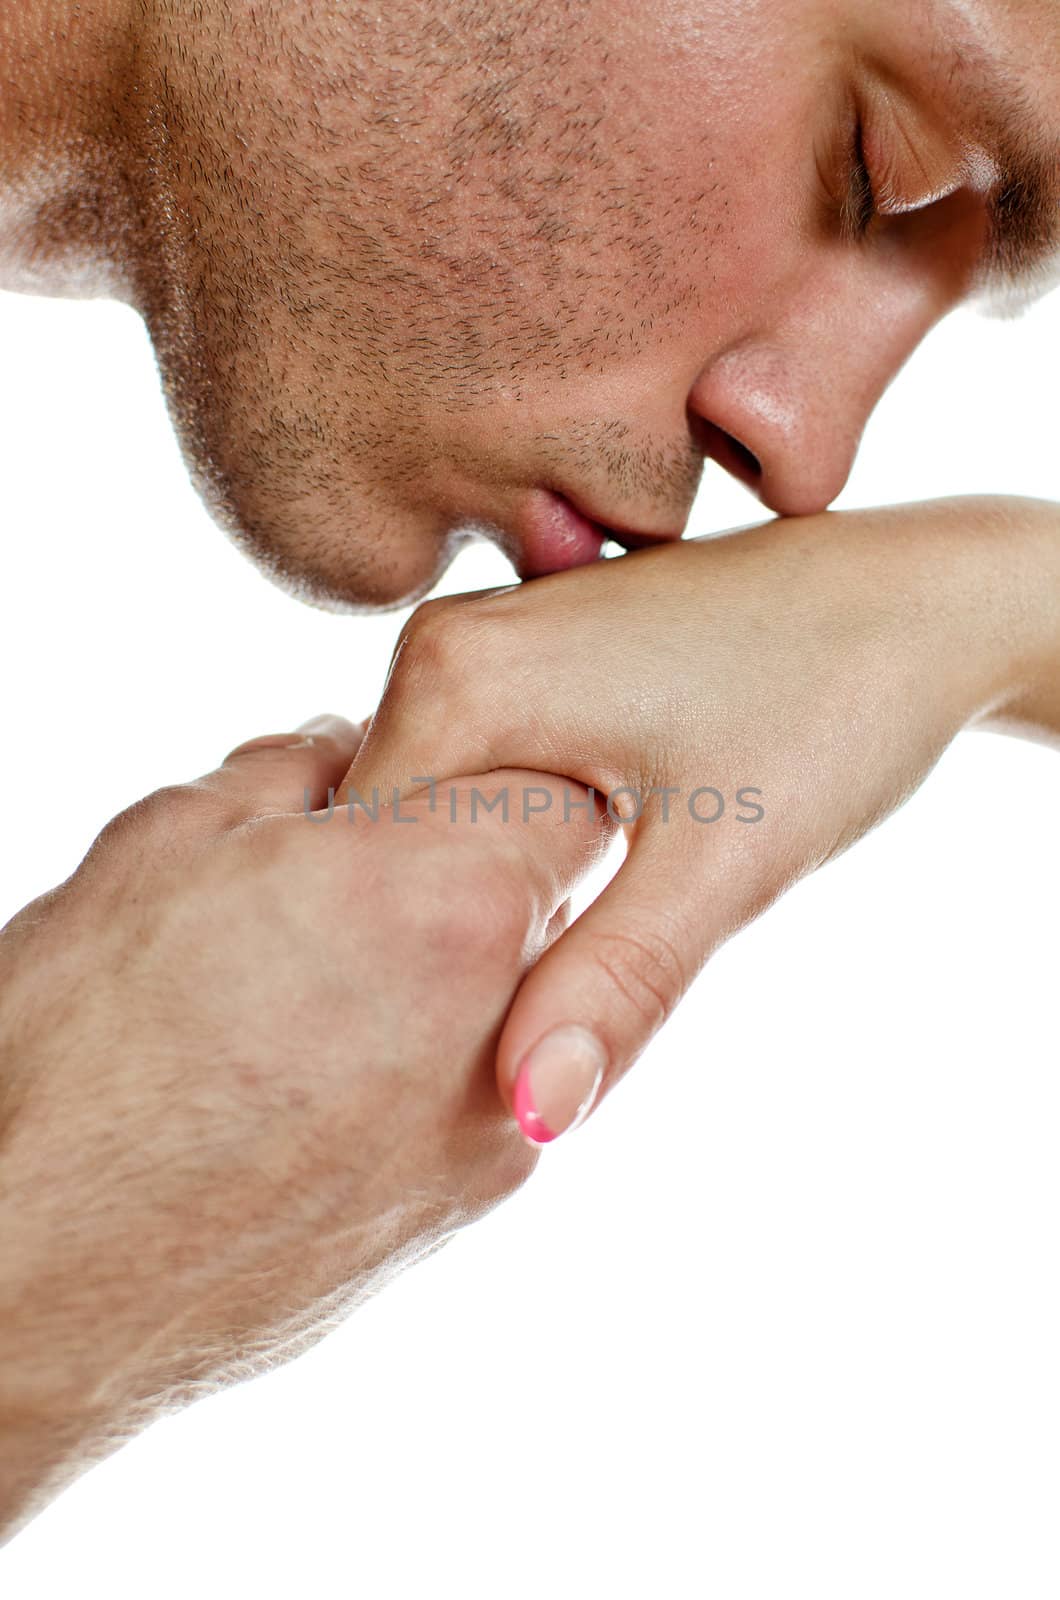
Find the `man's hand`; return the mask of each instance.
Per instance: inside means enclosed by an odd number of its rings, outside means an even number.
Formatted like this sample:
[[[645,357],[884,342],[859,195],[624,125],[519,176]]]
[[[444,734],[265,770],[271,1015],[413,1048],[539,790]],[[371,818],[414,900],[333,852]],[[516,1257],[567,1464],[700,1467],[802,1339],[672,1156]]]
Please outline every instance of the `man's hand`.
[[[958,730],[989,712],[1026,730],[1060,730],[1060,514],[1054,505],[981,499],[776,523],[726,538],[646,551],[512,589],[428,603],[413,616],[397,647],[386,692],[348,778],[357,793],[410,791],[418,774],[441,778],[513,765],[555,771],[614,798],[613,810],[629,812],[629,856],[610,886],[528,976],[507,1019],[498,1054],[499,1084],[527,1134],[541,1142],[566,1129],[631,1063],[713,950],[797,880],[838,853],[893,810],[914,790]]]
[[[0,1524],[10,1526],[157,1408],[301,1346],[334,1315],[521,1183],[534,1159],[498,1101],[491,1068],[498,1032],[518,980],[561,927],[567,892],[604,842],[608,828],[591,812],[575,812],[569,823],[482,811],[473,825],[462,803],[454,823],[445,792],[373,824],[319,809],[354,757],[360,730],[323,718],[302,734],[249,743],[202,781],[155,794],[113,821],[69,882],[26,909],[0,936]],[[550,785],[536,774],[496,774],[492,784]]]

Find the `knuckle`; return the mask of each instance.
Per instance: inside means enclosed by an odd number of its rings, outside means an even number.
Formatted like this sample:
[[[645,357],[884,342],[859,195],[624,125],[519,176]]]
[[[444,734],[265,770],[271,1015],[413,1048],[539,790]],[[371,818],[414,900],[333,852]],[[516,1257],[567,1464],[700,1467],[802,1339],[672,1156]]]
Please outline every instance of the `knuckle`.
[[[666,1021],[688,986],[688,976],[673,940],[661,930],[641,930],[636,933],[601,932],[595,935],[591,951],[594,962],[624,1002],[629,1005],[651,1033]]]
[[[153,829],[163,832],[179,833],[217,820],[224,809],[216,792],[205,781],[166,786],[153,793],[142,802],[146,824]]]
[[[395,671],[400,675],[412,675],[428,688],[440,678],[448,685],[466,675],[482,629],[475,616],[475,602],[456,603],[445,596],[425,602],[410,617],[402,630],[395,662]]]
[[[101,832],[96,845],[105,850],[146,843],[155,847],[177,842],[191,834],[220,821],[221,808],[216,796],[202,785],[192,784],[164,786],[139,800],[112,819]]]
[[[525,739],[526,699],[514,695],[495,670],[498,659],[508,660],[511,644],[506,622],[491,599],[442,598],[425,602],[407,621],[393,659],[377,721],[384,741],[401,738],[430,757],[425,769],[443,777],[454,772],[486,772],[502,765],[519,765],[509,758]],[[374,743],[369,731],[368,748]]]

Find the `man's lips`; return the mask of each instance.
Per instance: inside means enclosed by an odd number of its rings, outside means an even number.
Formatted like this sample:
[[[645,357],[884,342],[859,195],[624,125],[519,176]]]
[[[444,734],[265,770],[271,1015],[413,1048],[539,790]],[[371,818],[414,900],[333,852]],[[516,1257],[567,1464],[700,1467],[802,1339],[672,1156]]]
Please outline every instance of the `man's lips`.
[[[514,536],[511,556],[521,578],[538,577],[589,564],[598,559],[606,542],[611,539],[629,550],[679,539],[682,533],[649,533],[619,528],[585,513],[563,494],[549,490],[538,490],[528,501],[512,530]]]

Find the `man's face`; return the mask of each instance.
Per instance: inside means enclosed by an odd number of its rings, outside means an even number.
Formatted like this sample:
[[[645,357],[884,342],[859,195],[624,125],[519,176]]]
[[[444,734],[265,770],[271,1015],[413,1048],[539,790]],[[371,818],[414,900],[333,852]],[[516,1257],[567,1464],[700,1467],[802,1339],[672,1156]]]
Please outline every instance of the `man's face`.
[[[782,514],[821,510],[842,489],[867,416],[895,371],[932,324],[980,281],[985,258],[1010,266],[1015,252],[991,239],[1046,196],[1060,138],[1060,9],[1055,0],[431,0],[390,0],[385,4],[161,0],[157,31],[144,50],[149,93],[131,102],[145,156],[134,185],[149,226],[162,237],[138,284],[189,461],[214,505],[260,561],[310,597],[354,604],[396,604],[426,590],[469,532],[494,536],[525,576],[592,559],[607,528],[631,545],[682,530],[705,456],[717,457]],[[1043,218],[1025,217],[1027,244],[1049,246]],[[1024,163],[1019,193],[999,179],[1002,162]]]

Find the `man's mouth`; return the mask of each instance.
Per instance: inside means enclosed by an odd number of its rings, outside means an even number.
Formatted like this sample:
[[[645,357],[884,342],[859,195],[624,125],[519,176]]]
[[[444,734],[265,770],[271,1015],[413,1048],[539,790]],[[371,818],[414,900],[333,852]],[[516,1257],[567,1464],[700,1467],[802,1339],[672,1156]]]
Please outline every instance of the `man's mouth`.
[[[599,559],[606,543],[612,540],[628,550],[678,539],[682,532],[651,533],[628,530],[597,519],[580,508],[560,492],[543,489],[535,491],[525,504],[512,530],[513,538],[504,542],[521,579],[543,576],[589,564]]]

